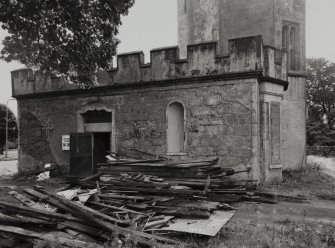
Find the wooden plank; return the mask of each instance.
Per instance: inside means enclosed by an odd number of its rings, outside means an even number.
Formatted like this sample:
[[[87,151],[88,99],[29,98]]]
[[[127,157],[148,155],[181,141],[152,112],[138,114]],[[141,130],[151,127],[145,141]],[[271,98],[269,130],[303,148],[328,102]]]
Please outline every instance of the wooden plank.
[[[28,188],[23,190],[26,194],[30,195],[44,202],[50,203],[52,205],[56,207],[59,207],[60,205],[55,201],[53,201],[53,199],[32,189],[30,188]],[[71,211],[70,210],[67,206],[61,204],[61,209],[67,212]]]
[[[72,185],[70,184],[66,184],[68,185],[64,185],[64,186],[59,188],[54,191],[57,192],[58,192],[66,190],[72,188]]]
[[[19,201],[23,203],[23,204],[32,208],[46,210],[50,211],[55,212],[57,209],[47,205],[45,205],[38,203],[35,202],[23,195],[15,191],[11,191],[7,193],[11,195]]]
[[[100,245],[97,243],[91,243],[79,240],[74,239],[70,239],[53,235],[53,234],[44,233],[40,233],[23,229],[23,228],[8,226],[0,225],[0,231],[2,232],[20,235],[35,239],[44,240],[70,246],[80,247],[80,248],[89,246],[98,248],[102,248],[105,246]]]
[[[107,240],[111,239],[111,235],[107,235],[106,232],[105,232],[100,229],[76,222],[72,221],[64,221],[59,224],[59,225],[69,227],[80,232],[82,232],[88,234],[93,237],[100,238],[106,240]]]
[[[174,200],[163,202],[156,205],[161,206],[165,206],[178,207],[195,209],[204,210],[208,210],[212,211],[217,209],[220,205],[220,203],[219,202],[205,201],[189,201],[182,199],[176,199],[178,200]]]
[[[41,189],[38,190],[41,191],[45,194],[47,197],[44,197],[43,200],[48,202],[70,213],[74,212],[72,208],[62,202],[59,203],[59,201],[57,198],[53,197],[53,194],[49,193],[48,192]],[[129,224],[129,222],[123,221],[117,219],[102,213],[89,208],[85,206],[82,206],[86,208],[86,210],[91,212],[103,219],[113,222],[124,224]],[[32,195],[34,190],[28,189],[27,188],[25,192],[30,192]],[[34,193],[35,195],[37,194],[35,193]]]
[[[102,198],[120,199],[127,200],[134,200],[149,201],[153,199],[149,197],[137,196],[120,195],[118,194],[99,194],[98,196]]]
[[[97,173],[97,174],[90,176],[80,180],[78,181],[83,182],[92,181],[100,178],[101,174],[102,173]]]
[[[180,208],[172,207],[171,206],[167,208],[165,207],[156,206],[152,207],[152,208],[155,213],[160,214],[178,217],[179,218],[187,218],[204,219],[208,219],[210,216],[211,215],[209,211],[203,210],[196,210]]]
[[[89,202],[87,203],[90,204],[106,208],[116,210],[123,211],[136,214],[141,215],[148,215],[148,214],[132,210],[120,207],[116,207],[114,206],[101,203]]]
[[[163,220],[159,220],[146,223],[145,227],[143,228],[146,229],[152,228],[154,227],[161,226],[165,224],[170,221],[170,220],[174,218],[174,216],[165,216]]]
[[[148,204],[142,203],[138,203],[132,204],[126,203],[126,206],[129,208],[140,210],[145,210],[149,208],[150,206]]]
[[[67,199],[71,200],[75,198],[81,190],[80,188],[75,188],[77,189],[70,189],[63,191],[57,192],[57,195],[59,195]]]
[[[0,213],[0,222],[3,226],[3,224],[17,226],[21,227],[22,226],[26,226],[31,227],[29,226],[35,225],[47,227],[56,227],[57,225],[57,224],[52,222],[44,221],[38,219],[22,217],[16,217],[10,216]]]
[[[156,163],[163,161],[161,160],[136,160],[130,161],[116,160],[114,161],[109,161],[106,163],[100,164],[103,165],[107,165],[105,166],[111,165],[115,166],[116,165],[137,165],[146,164],[150,166],[160,166]]]
[[[208,175],[204,190],[204,194],[205,196],[208,192],[210,187],[211,180],[211,177],[209,176]]]
[[[159,248],[159,243],[152,241],[146,239],[150,239],[174,244],[180,244],[177,241],[170,239],[137,231],[136,230],[128,229],[109,223],[99,218],[100,214],[96,211],[92,209],[74,202],[68,200],[57,195],[51,193],[44,190],[39,189],[40,192],[49,196],[68,206],[69,208],[73,209],[72,214],[81,218],[84,218],[98,225],[105,230],[108,231],[119,233],[125,236],[132,235],[132,239],[137,241],[143,244],[146,244],[152,246],[158,246]]]
[[[0,200],[0,206],[5,207],[5,211],[7,209],[10,211],[17,211],[21,213],[23,212],[28,213],[33,213],[33,214],[45,216],[51,218],[55,218],[65,220],[71,220],[75,221],[78,220],[78,219],[72,216],[56,213],[49,211],[40,209],[36,209],[20,205],[3,201]]]

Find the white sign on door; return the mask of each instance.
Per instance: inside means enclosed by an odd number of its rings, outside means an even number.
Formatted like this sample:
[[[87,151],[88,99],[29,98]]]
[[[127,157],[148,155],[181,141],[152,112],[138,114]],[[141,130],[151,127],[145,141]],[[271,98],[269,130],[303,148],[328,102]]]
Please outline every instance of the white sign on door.
[[[70,135],[62,135],[62,150],[68,151],[69,149],[70,151]]]

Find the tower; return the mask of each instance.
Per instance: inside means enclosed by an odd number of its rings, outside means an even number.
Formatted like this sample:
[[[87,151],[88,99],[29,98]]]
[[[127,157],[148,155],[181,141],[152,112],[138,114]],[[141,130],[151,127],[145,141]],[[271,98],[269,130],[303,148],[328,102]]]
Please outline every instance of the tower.
[[[305,75],[305,27],[306,5],[305,0],[178,0],[178,40],[181,56],[186,57],[187,49],[187,45],[204,42],[213,41],[218,41],[218,53],[225,56],[229,51],[228,42],[230,39],[249,36],[262,35],[263,39],[264,45],[283,50],[288,53],[288,74],[289,88],[285,93],[281,105],[281,162],[284,169],[297,169],[302,167],[305,163],[306,123],[306,101],[305,88],[306,84]]]

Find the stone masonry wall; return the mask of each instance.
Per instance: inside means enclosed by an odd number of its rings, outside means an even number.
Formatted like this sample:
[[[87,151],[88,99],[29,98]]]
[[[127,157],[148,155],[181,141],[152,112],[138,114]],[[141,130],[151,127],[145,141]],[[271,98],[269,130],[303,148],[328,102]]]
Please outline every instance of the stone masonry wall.
[[[257,100],[253,99],[258,93],[258,83],[256,79],[249,80],[223,81],[210,82],[202,85],[174,86],[163,88],[155,88],[114,93],[110,91],[103,94],[89,95],[55,96],[51,97],[19,100],[20,122],[20,171],[30,170],[45,163],[54,162],[65,164],[69,164],[69,151],[61,151],[61,136],[73,132],[77,132],[77,111],[84,106],[94,105],[98,103],[115,110],[115,126],[116,150],[134,148],[166,156],[166,130],[167,126],[166,113],[167,106],[174,101],[180,102],[184,105],[186,113],[186,150],[188,157],[220,157],[220,165],[225,166],[235,166],[240,169],[250,167],[257,171],[255,148],[258,144],[253,141],[257,136]],[[54,127],[50,132],[50,139],[48,142],[41,123],[46,117]]]
[[[305,10],[306,0],[235,0],[231,1],[227,0],[178,0],[178,43],[180,47],[182,57],[186,57],[186,45],[217,40],[219,41],[219,49],[218,53],[222,55],[229,53],[229,40],[233,38],[260,35],[262,35],[264,43],[265,44],[282,50],[282,26],[285,21],[291,22],[299,25],[299,33],[297,37],[297,41],[300,45],[302,57],[305,57]]]

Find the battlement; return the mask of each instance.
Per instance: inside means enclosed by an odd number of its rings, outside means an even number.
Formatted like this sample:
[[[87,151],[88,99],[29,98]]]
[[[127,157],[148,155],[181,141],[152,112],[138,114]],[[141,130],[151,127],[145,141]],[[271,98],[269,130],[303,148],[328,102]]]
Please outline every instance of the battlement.
[[[268,46],[264,46],[260,35],[229,40],[229,54],[225,56],[218,56],[217,49],[217,42],[210,42],[192,45],[187,46],[187,59],[180,59],[178,47],[171,47],[151,50],[151,63],[144,64],[144,56],[143,51],[117,55],[117,67],[113,68],[109,71],[102,71],[97,74],[98,84],[96,87],[140,84],[145,84],[151,82],[163,83],[172,80],[196,78],[200,80],[201,77],[212,76],[221,76],[227,74],[235,74],[249,72],[260,72],[263,76],[286,81],[287,79],[287,57],[285,52]],[[18,96],[76,89],[76,86],[65,81],[64,79],[52,77],[39,72],[34,72],[28,69],[17,70],[12,72],[12,79],[13,97]]]

